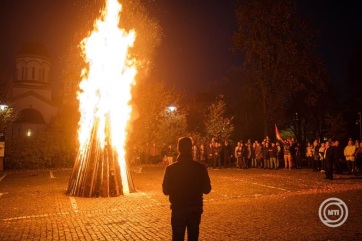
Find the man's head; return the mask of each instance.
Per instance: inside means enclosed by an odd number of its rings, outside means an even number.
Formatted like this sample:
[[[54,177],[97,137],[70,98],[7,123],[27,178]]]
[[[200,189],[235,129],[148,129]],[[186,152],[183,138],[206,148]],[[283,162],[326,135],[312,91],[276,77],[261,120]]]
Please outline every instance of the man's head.
[[[334,140],[333,144],[335,145],[333,146],[339,146],[339,141],[338,140]]]
[[[191,154],[192,152],[192,139],[189,137],[182,137],[178,139],[178,144],[177,149],[180,154]]]

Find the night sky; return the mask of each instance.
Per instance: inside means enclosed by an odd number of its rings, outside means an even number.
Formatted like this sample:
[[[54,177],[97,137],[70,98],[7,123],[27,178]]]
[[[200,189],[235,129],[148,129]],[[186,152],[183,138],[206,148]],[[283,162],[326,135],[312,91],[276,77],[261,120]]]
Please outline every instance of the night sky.
[[[176,1],[168,0],[144,0],[151,16],[158,19],[164,34],[162,45],[157,51],[156,67],[153,77],[164,81],[169,85],[191,93],[206,89],[209,83],[219,79],[227,73],[231,66],[235,64],[238,57],[233,55],[230,50],[232,33],[235,29],[234,7],[239,0],[209,0],[205,1],[189,0]],[[53,81],[58,82],[57,75],[59,68],[57,57],[68,48],[70,36],[77,30],[76,15],[80,13],[79,6],[75,6],[71,0],[0,0],[0,36],[1,41],[0,50],[0,69],[8,69],[13,67],[15,55],[23,43],[30,41],[37,41],[43,43],[48,50],[52,61]],[[333,82],[339,86],[340,94],[344,93],[346,77],[346,67],[348,59],[354,49],[358,37],[362,37],[362,15],[359,11],[358,1],[323,1],[303,0],[300,5],[300,9],[320,31],[320,37],[318,38],[319,50],[325,60]]]

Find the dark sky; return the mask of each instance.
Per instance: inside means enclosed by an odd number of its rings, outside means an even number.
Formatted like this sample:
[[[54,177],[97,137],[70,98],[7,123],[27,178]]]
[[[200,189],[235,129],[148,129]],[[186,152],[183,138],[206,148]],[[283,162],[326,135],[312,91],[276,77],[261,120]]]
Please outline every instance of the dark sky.
[[[347,81],[347,71],[349,59],[356,49],[357,41],[361,44],[362,36],[362,17],[360,5],[358,1],[348,0],[349,1],[327,0],[303,0],[301,3],[301,7],[304,11],[305,15],[314,25],[320,32],[317,44],[320,52],[328,70],[332,81],[338,92],[340,98],[345,98],[346,91],[349,87]]]
[[[194,93],[207,87],[208,83],[221,78],[235,62],[237,58],[230,51],[232,33],[235,29],[234,16],[234,8],[237,0],[145,0],[151,16],[158,19],[163,30],[164,36],[162,45],[158,50],[155,73],[156,77],[175,87]],[[53,72],[57,72],[57,58],[68,46],[68,39],[78,26],[76,22],[70,25],[69,19],[76,19],[80,6],[75,6],[73,0],[0,0],[0,36],[1,41],[0,50],[0,68],[5,69],[14,65],[14,57],[20,46],[25,42],[35,40],[45,44],[53,60],[52,64]],[[318,40],[319,48],[330,72],[332,79],[343,88],[346,77],[346,66],[348,58],[354,49],[357,37],[361,37],[362,31],[362,15],[359,10],[357,1],[302,0],[300,5],[302,10],[321,32],[321,36]],[[53,80],[57,82],[57,77],[53,75]]]

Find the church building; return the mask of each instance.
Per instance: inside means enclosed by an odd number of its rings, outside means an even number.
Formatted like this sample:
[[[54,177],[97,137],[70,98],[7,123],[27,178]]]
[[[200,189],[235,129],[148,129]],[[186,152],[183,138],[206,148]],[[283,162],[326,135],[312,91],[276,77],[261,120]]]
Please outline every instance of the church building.
[[[42,44],[35,42],[28,42],[21,47],[16,57],[16,74],[11,86],[11,94],[10,98],[12,107],[14,112],[17,116],[17,119],[9,133],[6,134],[13,138],[25,136],[36,136],[37,132],[45,128],[57,114],[58,108],[52,100],[52,92],[50,76],[50,71],[51,63],[48,52]]]

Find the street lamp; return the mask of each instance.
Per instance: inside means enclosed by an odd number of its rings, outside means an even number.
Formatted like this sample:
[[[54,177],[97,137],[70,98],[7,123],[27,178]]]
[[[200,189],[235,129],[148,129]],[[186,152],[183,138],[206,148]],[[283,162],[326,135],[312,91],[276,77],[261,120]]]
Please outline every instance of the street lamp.
[[[0,110],[2,111],[6,111],[4,110],[8,109],[8,105],[2,104],[0,104]]]
[[[168,112],[172,112],[171,113],[176,111],[178,109],[174,106],[168,106],[167,108]]]

